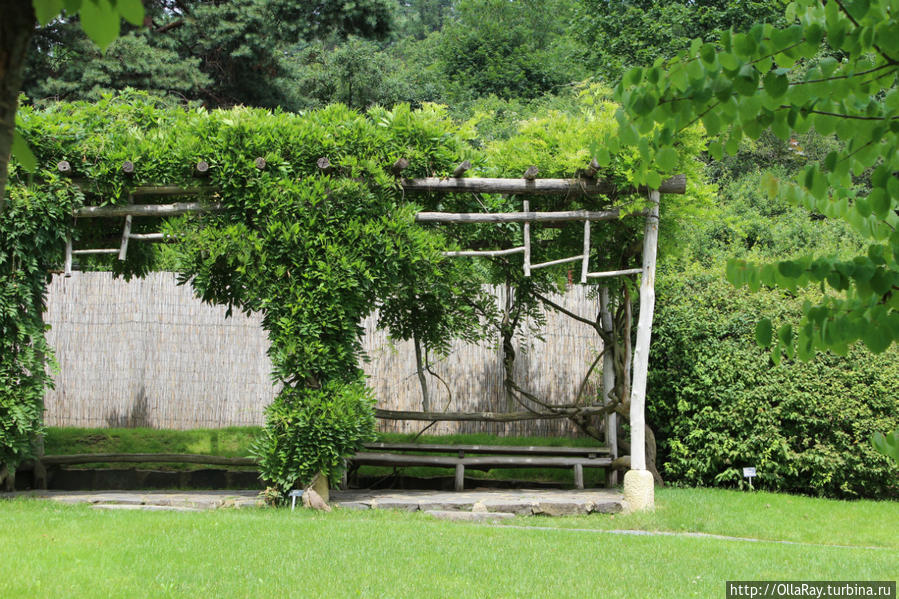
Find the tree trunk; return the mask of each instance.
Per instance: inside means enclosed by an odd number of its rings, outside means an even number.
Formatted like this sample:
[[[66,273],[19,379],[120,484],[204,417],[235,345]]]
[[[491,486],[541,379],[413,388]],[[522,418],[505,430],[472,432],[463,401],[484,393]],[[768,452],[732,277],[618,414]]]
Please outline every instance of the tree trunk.
[[[413,340],[415,353],[417,372],[418,377],[422,393],[422,412],[429,412],[431,409],[429,393],[426,376],[424,370],[424,364],[420,339],[418,338],[417,334],[413,333]]]
[[[24,64],[29,43],[35,24],[35,16],[31,0],[0,0],[0,77],[0,215],[5,208],[5,189],[8,176],[8,167],[15,129],[15,118],[18,96],[22,86]]]

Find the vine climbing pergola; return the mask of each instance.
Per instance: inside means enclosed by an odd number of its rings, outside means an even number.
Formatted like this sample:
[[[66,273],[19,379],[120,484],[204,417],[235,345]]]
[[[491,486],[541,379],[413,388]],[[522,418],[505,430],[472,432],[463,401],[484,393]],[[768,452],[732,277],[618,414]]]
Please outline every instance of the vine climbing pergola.
[[[445,256],[457,258],[474,257],[490,258],[521,254],[523,258],[523,275],[529,278],[533,271],[558,265],[580,262],[580,282],[641,274],[639,294],[639,315],[633,356],[629,408],[631,434],[629,472],[625,477],[625,494],[633,508],[652,506],[652,477],[647,471],[645,443],[645,401],[649,353],[655,298],[654,284],[658,241],[660,195],[686,193],[686,177],[680,175],[667,179],[656,189],[637,188],[623,192],[646,195],[648,202],[647,210],[627,213],[627,217],[644,217],[644,229],[641,268],[590,272],[591,227],[593,223],[618,220],[626,215],[618,208],[603,210],[538,211],[531,209],[529,197],[538,196],[560,196],[571,198],[619,194],[623,191],[609,182],[594,178],[599,167],[594,160],[581,173],[581,177],[569,179],[538,179],[536,167],[529,168],[521,178],[483,178],[462,176],[471,167],[467,160],[456,167],[451,177],[401,178],[410,161],[400,158],[391,168],[403,193],[438,194],[483,193],[522,196],[521,212],[420,212],[414,217],[417,223],[451,226],[469,224],[521,224],[523,244],[517,247],[486,250],[460,250],[443,252]],[[83,219],[122,219],[122,235],[117,247],[74,248],[71,235],[66,243],[65,274],[72,273],[74,255],[111,254],[125,261],[130,241],[157,242],[177,241],[161,233],[132,233],[134,219],[198,214],[221,211],[221,205],[215,202],[215,189],[210,187],[142,186],[131,190],[126,204],[80,207],[73,212],[76,223]],[[508,421],[596,414],[606,414],[606,439],[613,457],[618,455],[616,414],[604,407],[586,407],[555,409],[552,414],[516,413],[444,413],[376,410],[376,416],[383,419],[436,421],[441,420],[477,420]],[[583,223],[583,254],[537,263],[531,261],[531,228],[545,223]],[[609,401],[608,392],[615,384],[611,353],[603,352],[603,402]],[[600,293],[603,331],[610,332],[612,327],[607,288]],[[183,201],[164,204],[140,203],[141,198],[173,197]],[[331,162],[325,157],[318,159],[317,167],[327,174]],[[208,171],[209,165],[202,160],[194,167],[199,176]],[[261,156],[253,162],[257,169],[264,170],[267,162]],[[135,165],[126,161],[122,166],[123,172],[132,172]],[[58,169],[63,175],[69,170],[66,162],[59,162]],[[185,201],[197,196],[209,198],[213,201]]]

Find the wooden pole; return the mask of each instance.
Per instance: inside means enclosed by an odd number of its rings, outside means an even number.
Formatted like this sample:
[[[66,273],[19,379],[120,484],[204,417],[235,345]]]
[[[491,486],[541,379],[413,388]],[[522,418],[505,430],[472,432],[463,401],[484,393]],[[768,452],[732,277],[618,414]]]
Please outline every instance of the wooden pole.
[[[563,195],[567,197],[578,197],[600,195],[617,195],[648,192],[645,187],[628,190],[621,190],[610,181],[577,178],[571,179],[537,179],[533,180],[497,178],[448,178],[430,177],[425,178],[401,180],[404,192],[470,193],[484,193],[534,195]],[[661,194],[684,194],[686,189],[686,175],[676,175],[663,182],[658,190]]]
[[[583,254],[581,278],[581,283],[584,284],[587,282],[587,276],[589,269],[590,239],[590,221],[584,220],[584,231]]]
[[[71,235],[68,235],[66,239],[66,249],[64,271],[64,277],[71,277],[72,271],[72,266],[73,248]]]
[[[639,274],[643,272],[643,268],[637,268],[633,269],[629,269],[614,271],[597,272],[593,273],[587,273],[586,278],[606,278],[625,275],[635,274]]]
[[[76,209],[74,213],[76,217],[85,218],[110,218],[121,217],[130,215],[137,216],[164,217],[199,213],[220,211],[222,208],[221,204],[205,204],[197,202],[185,202],[170,204],[138,204],[95,206],[87,206]]]
[[[454,170],[452,176],[454,178],[460,178],[471,166],[470,160],[465,160],[457,166]]]
[[[131,236],[132,218],[130,214],[125,217],[125,222],[118,259],[123,262],[126,259],[129,240]]]
[[[463,223],[518,223],[582,221],[599,221],[618,220],[621,212],[617,209],[601,211],[590,211],[582,210],[551,212],[533,212],[528,209],[522,212],[498,213],[459,213],[437,212],[421,212],[415,215],[415,222],[428,223],[458,224]],[[525,229],[528,234],[529,229]]]
[[[580,261],[583,259],[583,255],[576,255],[578,256],[569,257],[536,264],[531,264],[529,269],[534,270],[551,266]]]
[[[509,422],[533,420],[566,418],[575,415],[593,415],[605,413],[605,407],[593,406],[595,407],[571,408],[562,408],[549,412],[538,413],[529,411],[510,412],[427,412],[386,410],[375,408],[375,418],[386,420],[443,421],[474,421],[497,422]]]
[[[654,285],[658,238],[659,210],[659,191],[648,193],[652,206],[646,218],[643,254],[643,271],[640,290],[640,305],[633,366],[630,412],[631,444],[631,468],[635,470],[646,470],[645,433],[645,397],[652,324],[655,298]]]
[[[604,345],[601,391],[603,405],[608,405],[613,400],[609,397],[615,386],[614,356],[611,345]],[[613,327],[608,287],[601,287],[600,294],[601,327],[604,333],[611,337]],[[617,415],[614,411],[606,416],[606,443],[609,448],[610,454],[613,459],[618,457],[617,426]],[[607,481],[609,487],[617,484],[617,471],[609,469]]]
[[[523,263],[524,275],[526,277],[530,277],[531,273],[531,256],[530,233],[530,226],[529,222],[525,222],[523,226],[524,259]],[[523,214],[529,214],[529,200],[525,199],[523,202]]]
[[[474,250],[452,251],[443,252],[443,255],[447,257],[495,257],[520,253],[525,252],[525,246],[518,247],[504,250]]]

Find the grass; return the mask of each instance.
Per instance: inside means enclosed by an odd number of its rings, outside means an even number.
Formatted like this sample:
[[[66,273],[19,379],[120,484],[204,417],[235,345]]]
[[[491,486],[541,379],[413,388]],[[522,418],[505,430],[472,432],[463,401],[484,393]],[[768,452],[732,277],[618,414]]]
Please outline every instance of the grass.
[[[10,575],[0,577],[0,597],[376,597],[663,597],[724,597],[725,580],[893,580],[899,570],[895,524],[899,519],[899,503],[847,502],[725,491],[660,490],[655,514],[574,518],[516,518],[514,528],[440,522],[421,514],[339,511],[329,514],[262,509],[189,513],[155,512],[107,512],[31,500],[0,501],[0,559]],[[633,527],[704,531],[810,543],[839,543],[850,547],[731,541],[709,538],[612,535],[585,529]]]
[[[189,453],[236,457],[248,456],[251,444],[259,432],[259,427],[236,427],[217,429],[171,430],[140,428],[112,428],[108,429],[48,427],[44,441],[46,454],[59,455],[86,453]]]
[[[656,507],[654,511],[605,518],[587,517],[572,517],[553,520],[553,526],[577,528],[616,529],[702,533],[828,545],[845,545],[891,547],[898,549],[899,501],[845,501],[757,491],[751,492],[717,489],[658,488],[656,492]],[[539,519],[525,519],[523,523],[534,525],[542,524]]]

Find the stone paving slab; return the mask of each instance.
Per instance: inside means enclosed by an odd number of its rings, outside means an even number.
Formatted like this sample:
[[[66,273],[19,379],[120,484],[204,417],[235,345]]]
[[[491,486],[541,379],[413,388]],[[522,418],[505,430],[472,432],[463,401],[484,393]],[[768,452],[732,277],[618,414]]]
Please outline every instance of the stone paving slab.
[[[370,509],[392,509],[411,512],[472,513],[560,516],[596,513],[616,513],[623,510],[623,497],[620,492],[606,489],[588,490],[559,490],[553,489],[525,490],[474,490],[460,492],[417,490],[400,491],[386,490],[363,490],[331,491],[330,505],[345,509],[365,510]],[[68,504],[88,503],[97,506],[119,506],[123,509],[162,508],[201,510],[224,508],[263,507],[264,503],[259,497],[259,491],[48,491],[0,493],[0,498],[23,497],[44,498]]]
[[[30,491],[0,494],[0,498],[27,497],[48,499],[67,504],[76,504],[83,503],[108,506],[127,506],[136,508],[152,506],[157,507],[203,509],[261,507],[265,504],[259,497],[259,491],[79,491],[48,491]]]
[[[511,513],[518,515],[546,515],[550,516],[579,515],[594,513],[616,513],[623,510],[623,496],[619,491],[605,489],[593,490],[561,490],[549,489],[525,490],[476,490],[456,492],[426,491],[357,490],[331,491],[331,504],[347,509],[395,509],[405,511],[471,512],[476,505],[487,512]]]

